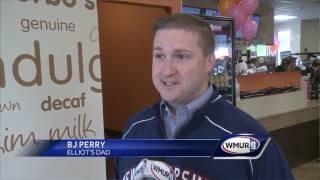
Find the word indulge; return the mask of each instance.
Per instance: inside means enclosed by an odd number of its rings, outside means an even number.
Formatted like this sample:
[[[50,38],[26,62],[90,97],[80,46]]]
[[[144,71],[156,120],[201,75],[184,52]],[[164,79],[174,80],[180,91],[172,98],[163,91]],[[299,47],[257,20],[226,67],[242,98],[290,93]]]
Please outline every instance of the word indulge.
[[[12,66],[13,76],[17,83],[23,86],[30,87],[36,85],[41,86],[43,81],[42,78],[42,72],[48,72],[52,81],[53,82],[58,85],[64,85],[70,82],[72,78],[73,73],[72,68],[73,70],[72,63],[72,56],[69,54],[66,55],[66,67],[67,73],[62,73],[67,75],[62,79],[60,74],[60,79],[57,78],[57,72],[61,72],[56,70],[54,57],[53,53],[48,55],[49,66],[48,70],[46,69],[42,71],[41,61],[42,63],[41,56],[40,45],[39,41],[35,40],[34,43],[34,55],[28,54],[22,54],[17,57],[13,62]],[[89,61],[88,68],[89,73],[90,77],[93,81],[98,82],[98,87],[91,86],[91,90],[94,92],[101,92],[101,87],[100,83],[101,81],[101,77],[97,77],[94,72],[94,62],[99,63],[100,59],[100,55],[93,55]],[[79,82],[84,84],[84,64],[82,44],[83,43],[79,42],[77,44],[78,58],[78,62]],[[31,80],[25,80],[22,76],[20,70],[24,68],[22,66],[24,61],[28,61],[32,62],[35,68],[35,73],[31,70],[27,73],[34,74],[34,78]],[[6,76],[4,62],[0,56],[0,89],[6,87]]]

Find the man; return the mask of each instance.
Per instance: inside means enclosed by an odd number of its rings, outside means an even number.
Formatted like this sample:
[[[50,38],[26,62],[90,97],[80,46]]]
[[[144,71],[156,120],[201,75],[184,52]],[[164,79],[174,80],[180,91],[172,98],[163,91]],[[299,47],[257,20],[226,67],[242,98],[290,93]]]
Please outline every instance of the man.
[[[318,99],[319,97],[319,92],[320,76],[320,66],[319,62],[315,61],[312,63],[311,80],[311,87],[312,85],[311,98],[314,99]]]
[[[286,72],[290,63],[290,59],[289,58],[286,58],[282,59],[282,60],[280,65],[276,67],[275,72]]]
[[[208,74],[214,65],[214,44],[213,33],[207,23],[199,18],[190,15],[180,14],[164,17],[159,19],[154,26],[153,62],[152,65],[152,79],[155,86],[162,98],[161,102],[157,103],[131,118],[128,125],[123,134],[123,139],[219,139],[228,134],[237,133],[267,134],[266,130],[258,124],[256,120],[224,100],[218,93],[214,86],[209,85],[209,79]],[[154,160],[161,161],[172,167],[177,179],[264,179],[268,180],[287,179],[293,179],[286,161],[283,157],[276,143],[272,140],[261,158],[256,160],[215,160],[211,158],[198,158],[194,157],[174,158],[151,158]],[[117,159],[117,173],[119,178],[130,179],[129,173],[139,164],[139,171],[142,165],[138,163],[143,159],[138,157],[124,157]]]

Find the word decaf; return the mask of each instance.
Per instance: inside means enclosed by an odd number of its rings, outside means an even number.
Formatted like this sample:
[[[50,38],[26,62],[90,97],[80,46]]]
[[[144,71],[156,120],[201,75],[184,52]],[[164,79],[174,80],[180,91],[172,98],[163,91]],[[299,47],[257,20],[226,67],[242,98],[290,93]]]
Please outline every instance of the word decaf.
[[[41,109],[46,112],[48,111],[64,109],[79,108],[84,107],[85,105],[86,93],[82,93],[80,97],[71,97],[61,98],[63,99],[56,98],[56,99],[50,96],[48,96],[46,100],[42,101],[41,105]]]

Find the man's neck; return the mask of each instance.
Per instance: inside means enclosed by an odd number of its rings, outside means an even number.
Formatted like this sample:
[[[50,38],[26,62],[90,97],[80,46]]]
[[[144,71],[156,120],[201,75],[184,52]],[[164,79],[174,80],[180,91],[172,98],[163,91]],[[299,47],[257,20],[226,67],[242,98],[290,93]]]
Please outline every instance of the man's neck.
[[[175,104],[169,103],[168,102],[166,103],[168,108],[171,113],[171,114],[175,116],[176,114],[176,112],[178,108],[184,106],[182,105]]]
[[[176,111],[180,108],[187,105],[204,94],[208,89],[210,85],[209,83],[207,87],[207,88],[195,98],[190,101],[185,103],[177,104],[166,102],[167,105],[169,109],[172,114],[173,115],[175,116],[176,115]]]

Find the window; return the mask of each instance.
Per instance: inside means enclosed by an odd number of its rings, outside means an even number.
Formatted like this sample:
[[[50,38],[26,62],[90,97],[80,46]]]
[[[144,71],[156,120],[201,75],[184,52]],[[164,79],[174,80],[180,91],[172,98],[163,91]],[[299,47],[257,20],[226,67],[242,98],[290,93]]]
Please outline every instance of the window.
[[[280,43],[277,56],[277,65],[280,65],[281,63],[280,51],[281,52],[286,51],[290,51],[291,49],[290,42],[291,34],[290,30],[287,30],[283,31],[278,31],[278,34],[277,32],[279,43]]]

